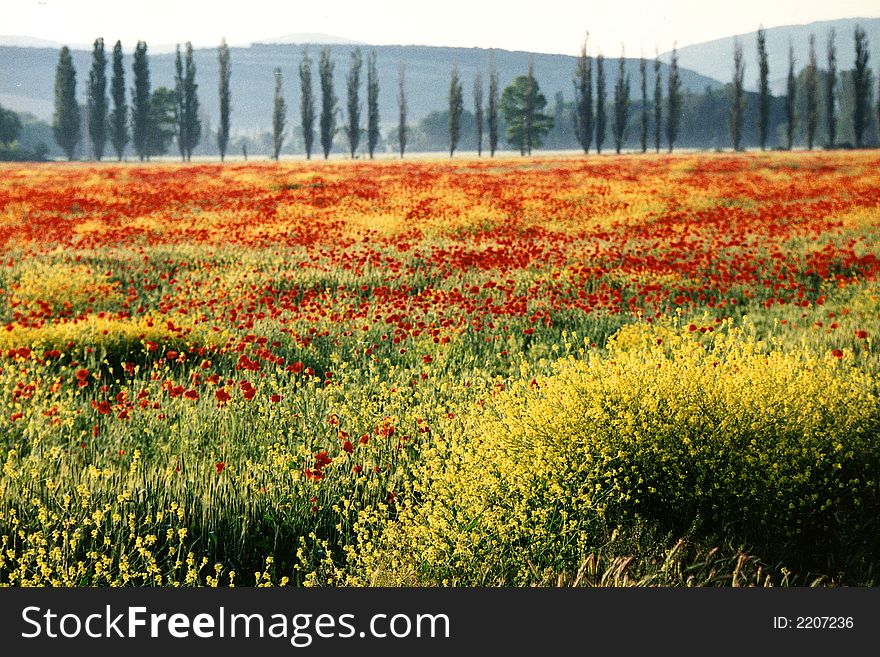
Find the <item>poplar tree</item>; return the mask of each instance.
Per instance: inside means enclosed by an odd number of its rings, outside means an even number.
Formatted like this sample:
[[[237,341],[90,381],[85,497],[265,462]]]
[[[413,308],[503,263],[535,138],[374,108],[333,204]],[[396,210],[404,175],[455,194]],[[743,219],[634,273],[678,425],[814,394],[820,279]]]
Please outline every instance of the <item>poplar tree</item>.
[[[654,66],[654,104],[653,108],[654,122],[654,134],[655,150],[658,154],[661,148],[662,102],[662,88],[661,65],[659,55],[655,55]]]
[[[647,72],[646,74],[647,64],[645,58],[641,56],[640,61],[640,76],[642,104],[641,109],[640,137],[641,151],[644,154],[647,150],[648,126],[648,107],[647,84]]]
[[[530,55],[528,63],[527,75],[528,83],[528,90],[525,96],[525,147],[528,155],[531,155],[536,136],[533,129],[536,117],[535,114],[546,105],[546,99],[541,95],[542,102],[540,108],[536,107],[539,95],[537,82],[534,77],[533,64],[533,59]]]
[[[182,161],[186,161],[186,149],[188,124],[185,119],[185,112],[184,108],[185,96],[185,77],[183,61],[179,43],[176,47],[175,68],[175,93],[174,97],[176,106],[175,115],[177,134],[177,142]]]
[[[483,130],[483,91],[482,76],[479,70],[475,76],[473,89],[474,103],[475,130],[476,134],[477,152],[479,158],[482,152]]]
[[[789,64],[786,89],[786,101],[785,105],[786,115],[786,129],[787,149],[791,151],[793,147],[796,118],[795,110],[796,106],[796,87],[795,62],[793,45],[789,43]]]
[[[110,114],[111,141],[118,160],[122,160],[129,138],[127,125],[128,121],[128,106],[126,101],[122,46],[119,39],[114,46],[112,58],[112,65],[111,94],[113,102],[113,109]]]
[[[770,97],[768,76],[769,76],[768,58],[766,46],[766,35],[763,27],[760,27],[757,34],[757,43],[759,74],[758,122],[757,120],[758,134],[758,139],[761,150],[765,150],[769,127]]]
[[[192,42],[187,42],[185,48],[183,119],[186,125],[185,138],[185,154],[187,162],[191,160],[193,150],[201,140],[201,120],[199,114],[198,86],[195,80],[196,76],[196,71]]]
[[[677,48],[674,46],[671,58],[668,76],[667,102],[668,106],[667,127],[667,134],[669,153],[673,151],[675,141],[678,135],[682,100],[681,91],[681,82],[678,64]]]
[[[314,142],[314,130],[315,108],[314,96],[312,84],[312,62],[306,46],[302,54],[302,58],[299,67],[299,75],[301,94],[301,125],[307,160],[310,160]]]
[[[615,87],[614,109],[615,109],[613,128],[615,143],[615,152],[619,154],[626,136],[626,129],[627,125],[630,94],[630,81],[629,76],[625,71],[625,59],[623,50],[622,50],[618,68],[618,75]]]
[[[360,48],[355,48],[352,52],[349,72],[347,78],[347,101],[348,123],[346,130],[350,147],[350,155],[353,160],[360,140],[360,113],[361,109],[359,98],[360,77],[362,65],[362,58]]]
[[[275,88],[272,126],[273,124],[273,159],[278,161],[283,143],[286,118],[286,104],[283,98],[282,91],[282,73],[280,68],[275,68],[274,72],[275,82]]]
[[[148,139],[150,108],[150,99],[151,95],[149,66],[147,55],[147,44],[140,40],[135,48],[133,63],[134,85],[132,89],[132,143],[139,158],[142,162],[148,155]]]
[[[596,59],[596,128],[596,150],[600,155],[604,140],[606,125],[606,112],[605,107],[606,97],[604,67],[604,57],[600,52]]]
[[[490,57],[489,77],[489,81],[487,113],[487,122],[490,157],[493,157],[497,149],[499,129],[498,120],[498,76],[494,60],[494,56]]]
[[[407,107],[405,89],[405,64],[401,61],[398,68],[398,143],[400,158],[404,157],[407,140]]]
[[[870,76],[868,67],[869,53],[866,32],[857,24],[854,35],[855,41],[855,66],[853,74],[854,90],[853,125],[856,147],[862,147],[864,135],[870,115]]]
[[[457,67],[453,65],[449,90],[448,126],[449,136],[449,147],[450,157],[452,157],[459,141],[460,135],[460,123],[463,110],[463,99],[462,86],[458,74]]]
[[[733,144],[734,151],[741,151],[742,128],[744,104],[744,69],[742,45],[736,37],[734,40],[734,68],[733,79],[731,87],[731,103],[729,119],[729,124],[731,137]]]
[[[587,55],[587,36],[582,45],[580,54],[578,58],[573,82],[575,91],[575,110],[574,114],[575,124],[575,131],[577,139],[586,154],[589,150],[593,136],[592,80],[592,61]]]
[[[371,51],[367,60],[367,107],[368,111],[367,120],[367,141],[369,156],[373,160],[375,150],[379,140],[380,135],[379,114],[379,106],[378,102],[379,90],[378,74],[375,51]]]
[[[73,160],[75,149],[80,139],[80,111],[76,98],[76,76],[69,49],[65,46],[60,49],[59,60],[56,68],[55,85],[55,108],[53,120],[53,130],[56,141],[65,152],[69,160]]]
[[[334,92],[333,83],[334,64],[330,58],[330,48],[323,48],[319,63],[319,72],[322,100],[322,106],[320,120],[320,135],[324,158],[328,159],[336,131],[336,105],[337,99]]]
[[[826,128],[829,148],[834,148],[836,143],[836,130],[837,126],[835,102],[837,77],[836,51],[835,38],[836,34],[834,28],[831,28],[828,35],[827,46],[827,61],[828,69],[825,81]]]
[[[217,135],[217,142],[222,162],[224,160],[230,134],[230,117],[231,103],[230,80],[231,74],[229,49],[224,37],[218,49],[219,79],[219,95],[220,117]]]
[[[94,41],[92,60],[92,65],[89,76],[87,111],[89,122],[89,132],[93,147],[96,161],[100,161],[103,156],[107,138],[107,121],[108,101],[106,91],[106,58],[103,38],[99,38]]]
[[[812,33],[809,38],[809,61],[806,70],[805,82],[806,92],[806,136],[808,149],[812,151],[818,120],[818,106],[819,102],[818,81],[818,73],[817,60],[815,48],[815,37]]]

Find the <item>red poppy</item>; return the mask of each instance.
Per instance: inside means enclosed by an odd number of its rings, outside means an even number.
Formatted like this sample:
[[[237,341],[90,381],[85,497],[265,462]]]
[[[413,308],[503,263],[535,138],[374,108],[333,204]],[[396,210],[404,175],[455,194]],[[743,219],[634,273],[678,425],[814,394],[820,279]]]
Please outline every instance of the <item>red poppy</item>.
[[[215,464],[215,468],[217,473],[218,474],[222,473],[226,466],[226,465],[223,461],[219,461]]]
[[[839,359],[843,357],[843,351],[840,349],[835,349],[831,352],[833,356]]]
[[[219,388],[215,393],[215,397],[221,405],[226,403],[231,399],[231,395],[223,388]]]

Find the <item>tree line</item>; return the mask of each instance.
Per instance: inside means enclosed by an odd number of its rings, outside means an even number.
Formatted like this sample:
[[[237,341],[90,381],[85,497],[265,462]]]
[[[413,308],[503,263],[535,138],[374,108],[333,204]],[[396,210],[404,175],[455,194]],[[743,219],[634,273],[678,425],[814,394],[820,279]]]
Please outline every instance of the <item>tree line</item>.
[[[622,51],[610,100],[608,96],[607,63],[602,53],[588,57],[588,39],[584,40],[573,74],[574,102],[558,98],[555,113],[549,114],[530,59],[527,70],[499,93],[498,75],[491,57],[488,69],[488,90],[484,97],[482,72],[477,71],[472,84],[473,112],[465,110],[463,82],[455,65],[451,70],[445,124],[448,152],[453,157],[461,142],[464,122],[480,157],[485,144],[491,157],[496,153],[502,131],[507,143],[525,155],[531,154],[562,121],[568,122],[583,153],[602,152],[609,127],[614,149],[619,154],[629,142],[628,130],[637,127],[640,152],[665,147],[672,152],[679,138],[684,109],[693,112],[694,103],[701,104],[705,120],[717,116],[725,101],[731,146],[738,151],[744,147],[744,128],[750,111],[757,144],[763,151],[771,140],[771,128],[780,111],[784,112],[782,148],[792,149],[797,135],[802,135],[808,149],[815,147],[821,127],[826,147],[865,146],[871,118],[872,76],[866,32],[856,25],[854,68],[839,73],[834,30],[827,35],[825,70],[819,68],[814,35],[810,37],[809,61],[797,74],[793,46],[789,48],[786,95],[776,98],[771,95],[765,30],[757,32],[758,94],[746,93],[742,42],[734,40],[732,79],[722,96],[707,89],[701,98],[683,94],[676,51],[674,47],[664,82],[659,55],[653,60],[654,88],[649,95],[647,59],[639,58],[638,97],[634,98]],[[188,161],[202,138],[196,71],[191,42],[176,50],[174,88],[151,88],[147,44],[139,40],[133,55],[130,102],[127,97],[121,42],[113,47],[108,98],[107,61],[102,37],[94,41],[85,108],[76,102],[76,75],[67,46],[61,49],[55,77],[54,138],[72,160],[85,124],[95,159],[101,160],[110,145],[120,161],[129,143],[142,161],[167,152],[175,141],[182,160]],[[346,137],[348,154],[354,159],[362,142],[372,159],[380,142],[379,87],[375,50],[364,61],[360,47],[351,50],[346,78],[344,117],[334,86],[334,65],[329,47],[322,48],[317,61],[317,92],[314,86],[312,53],[304,47],[298,67],[300,99],[300,132],[307,159],[318,146],[327,159],[340,132]],[[230,53],[224,39],[218,48],[220,117],[216,138],[221,160],[225,158],[230,141],[231,71]],[[276,68],[271,141],[272,158],[278,159],[286,137],[288,111],[281,68]],[[401,61],[398,72],[398,121],[393,134],[400,157],[404,156],[413,128],[407,124],[406,65]],[[843,104],[851,117],[853,144],[840,144],[837,138]],[[0,144],[9,144],[15,132],[15,121],[0,112]],[[361,89],[366,86],[366,115],[362,117]],[[847,91],[844,104],[837,102],[841,85]],[[876,120],[880,126],[880,102]]]
[[[138,41],[133,55],[131,101],[127,102],[122,46],[118,40],[113,48],[109,97],[107,91],[107,59],[103,38],[97,38],[93,44],[92,61],[87,83],[86,127],[95,158],[98,162],[103,158],[109,143],[121,161],[129,142],[140,160],[148,160],[152,156],[165,154],[175,138],[182,159],[188,161],[201,138],[201,121],[199,117],[198,87],[191,43],[187,43],[182,54],[179,44],[176,51],[174,88],[159,87],[151,88],[147,43]],[[75,151],[82,139],[80,107],[76,99],[76,74],[68,46],[60,49],[55,78],[55,107],[52,125],[55,139],[70,160],[74,158]],[[224,114],[222,53],[228,50],[223,42],[221,46],[221,114]],[[228,68],[225,111],[228,116]]]

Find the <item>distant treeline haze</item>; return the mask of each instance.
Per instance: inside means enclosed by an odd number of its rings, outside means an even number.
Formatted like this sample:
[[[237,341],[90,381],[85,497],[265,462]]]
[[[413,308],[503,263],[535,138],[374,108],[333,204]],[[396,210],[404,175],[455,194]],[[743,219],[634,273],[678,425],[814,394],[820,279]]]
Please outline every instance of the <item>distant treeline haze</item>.
[[[757,44],[737,43],[731,57],[731,81],[722,89],[682,90],[675,56],[662,79],[659,61],[640,61],[637,75],[620,59],[587,56],[586,42],[572,78],[572,92],[546,99],[540,89],[540,72],[532,64],[506,88],[499,90],[492,56],[472,80],[460,79],[458,69],[450,70],[449,104],[432,111],[412,125],[406,124],[408,94],[417,92],[418,76],[401,61],[396,88],[380,88],[374,52],[368,52],[366,75],[360,48],[351,48],[345,88],[337,88],[328,48],[316,52],[305,46],[297,63],[297,80],[284,79],[280,68],[265,73],[275,78],[276,99],[266,98],[266,123],[273,129],[244,135],[229,129],[237,100],[230,92],[230,78],[235,75],[235,63],[224,41],[217,52],[219,79],[198,80],[191,44],[176,52],[174,88],[151,87],[147,44],[140,42],[133,58],[124,63],[119,42],[108,57],[102,38],[95,41],[91,68],[84,80],[78,80],[68,48],[60,50],[55,79],[55,110],[52,125],[0,108],[0,159],[34,159],[65,154],[69,159],[140,158],[169,154],[173,148],[184,161],[195,156],[268,156],[345,153],[351,156],[428,151],[476,151],[491,155],[498,148],[531,152],[532,148],[596,151],[598,144],[604,149],[643,150],[682,148],[713,149],[760,147],[765,148],[877,146],[879,109],[876,77],[870,67],[868,38],[856,27],[856,53],[837,53],[832,30],[821,45],[811,36],[811,61],[796,63],[791,55],[786,96],[770,96],[766,79],[767,57],[759,30]],[[757,47],[759,71],[742,71],[742,48]],[[220,117],[207,115],[198,99],[206,94],[219,94]],[[392,116],[381,116],[379,97],[394,97],[397,109]],[[744,91],[743,75],[761,77],[758,92]],[[86,85],[86,104],[78,103],[77,83]],[[284,101],[294,86],[299,94],[297,102]],[[465,103],[462,89],[473,90]]]

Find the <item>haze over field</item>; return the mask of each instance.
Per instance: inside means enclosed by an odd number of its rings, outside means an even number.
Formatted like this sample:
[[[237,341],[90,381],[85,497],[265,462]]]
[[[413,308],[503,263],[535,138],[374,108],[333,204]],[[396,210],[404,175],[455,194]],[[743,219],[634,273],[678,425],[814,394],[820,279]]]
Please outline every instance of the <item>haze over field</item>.
[[[814,0],[744,0],[734,3],[709,3],[699,0],[671,0],[661,3],[639,0],[623,3],[546,0],[539,5],[523,0],[492,1],[475,3],[468,0],[447,0],[442,6],[398,0],[381,0],[370,3],[346,0],[318,3],[292,3],[275,0],[253,0],[233,5],[202,0],[153,0],[147,12],[135,13],[131,8],[109,0],[12,0],[4,10],[3,32],[69,43],[90,43],[98,35],[132,45],[140,38],[154,45],[191,41],[197,46],[215,46],[224,36],[231,45],[245,45],[282,34],[311,32],[336,35],[377,45],[422,45],[497,48],[576,56],[585,32],[590,31],[596,47],[616,56],[622,43],[631,56],[669,50],[677,42],[680,47],[754,30],[759,24],[770,27],[855,16],[878,16],[876,0],[841,0],[831,3]]]
[[[677,43],[684,104],[682,147],[717,148],[727,145],[726,85],[731,81],[734,38],[744,46],[745,91],[756,91],[758,74],[755,31],[762,23],[766,29],[772,94],[770,147],[781,137],[789,42],[794,48],[798,72],[806,65],[809,34],[815,35],[822,69],[828,30],[836,28],[842,108],[851,89],[846,73],[852,67],[854,26],[859,23],[866,31],[868,44],[880,45],[880,21],[873,3],[854,0],[829,7],[816,2],[781,2],[765,8],[753,2],[739,3],[735,16],[725,8],[678,0],[658,6],[645,2],[629,3],[625,12],[606,3],[596,8],[562,0],[550,0],[537,9],[521,2],[485,3],[467,9],[457,0],[432,10],[385,1],[367,7],[347,2],[293,10],[285,4],[260,0],[218,11],[199,1],[174,10],[165,0],[152,4],[150,12],[136,17],[100,0],[88,0],[74,4],[43,0],[12,3],[0,37],[0,106],[31,116],[21,142],[31,149],[44,142],[52,155],[58,156],[48,125],[53,115],[55,69],[61,44],[71,46],[79,103],[84,103],[93,38],[103,36],[108,49],[120,38],[129,75],[135,39],[146,39],[153,87],[174,87],[174,51],[178,43],[193,42],[201,117],[206,130],[196,153],[210,156],[216,139],[210,136],[219,117],[217,45],[224,36],[231,47],[231,128],[253,154],[264,153],[270,127],[275,67],[279,67],[293,134],[282,153],[301,153],[296,134],[300,97],[298,70],[304,44],[310,44],[313,58],[328,45],[335,65],[336,96],[343,99],[353,48],[377,52],[379,113],[384,138],[390,142],[397,122],[397,80],[400,63],[406,66],[408,120],[416,131],[411,146],[416,150],[444,150],[449,73],[455,65],[464,81],[465,121],[473,123],[473,81],[479,72],[485,78],[494,56],[502,91],[534,61],[535,76],[555,118],[555,129],[543,146],[556,149],[577,148],[571,113],[575,56],[589,31],[588,54],[605,56],[608,93],[618,77],[618,57],[626,56],[625,72],[630,81],[629,147],[636,147],[640,55],[650,59],[660,50],[662,80],[667,81],[672,46]],[[746,111],[745,145],[754,145],[754,111]],[[842,141],[853,142],[848,111],[841,124]],[[866,144],[878,140],[874,112],[868,122]],[[647,86],[653,99],[654,69],[648,65]],[[817,21],[847,11],[856,17]],[[463,147],[470,150],[473,136],[467,128]],[[747,93],[746,106],[754,107],[754,98]],[[876,85],[869,85],[872,105]]]

